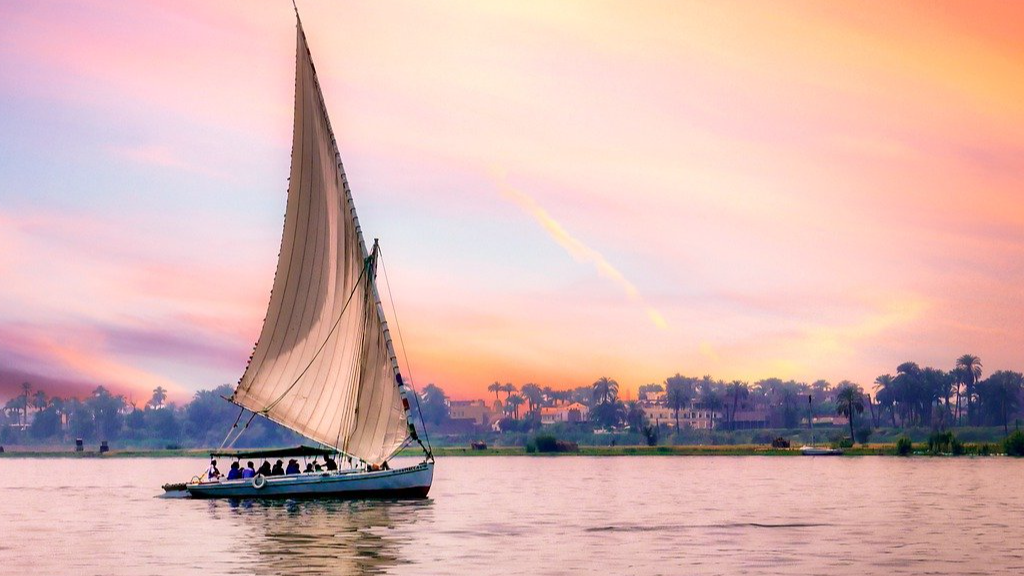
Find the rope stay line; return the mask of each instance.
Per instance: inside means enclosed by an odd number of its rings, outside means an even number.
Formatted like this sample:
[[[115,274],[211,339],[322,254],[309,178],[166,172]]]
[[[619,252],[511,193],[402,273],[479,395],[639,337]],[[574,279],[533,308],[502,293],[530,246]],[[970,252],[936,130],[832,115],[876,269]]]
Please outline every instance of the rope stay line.
[[[232,431],[236,428],[241,418],[244,413],[245,408],[240,406],[240,411],[233,424],[229,429],[224,439],[220,445],[218,449],[223,449],[231,435]]]
[[[253,412],[250,417],[247,421],[245,425],[239,430],[235,437],[227,446],[229,449],[234,447],[235,443],[239,440],[242,435],[247,429],[257,414],[258,413]]]
[[[431,445],[420,405],[419,395],[415,387],[411,364],[409,360],[396,308],[383,256],[382,250],[378,245],[377,249],[382,271],[384,272],[385,285],[387,289],[389,301],[391,305],[393,315],[395,320],[395,324],[409,376],[408,381],[414,397],[416,401],[417,411],[420,417],[424,438],[426,442],[426,447],[417,437],[416,439],[424,449],[429,457],[433,458]]]

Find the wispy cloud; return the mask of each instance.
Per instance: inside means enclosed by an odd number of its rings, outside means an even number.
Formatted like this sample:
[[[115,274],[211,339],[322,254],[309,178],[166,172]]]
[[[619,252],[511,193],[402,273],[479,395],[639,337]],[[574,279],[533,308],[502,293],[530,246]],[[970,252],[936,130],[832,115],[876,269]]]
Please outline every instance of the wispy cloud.
[[[651,321],[659,328],[664,329],[668,327],[666,320],[654,307],[647,303],[634,284],[630,281],[599,252],[573,236],[556,220],[530,196],[503,183],[499,183],[502,194],[515,203],[543,227],[548,234],[574,258],[579,261],[591,264],[599,274],[610,280],[622,289],[629,300],[641,306]]]
[[[126,159],[133,162],[145,165],[176,169],[214,177],[224,180],[230,180],[231,176],[223,172],[210,169],[200,163],[193,163],[185,160],[172,148],[162,145],[140,145],[138,146],[107,146],[108,151],[116,157]]]

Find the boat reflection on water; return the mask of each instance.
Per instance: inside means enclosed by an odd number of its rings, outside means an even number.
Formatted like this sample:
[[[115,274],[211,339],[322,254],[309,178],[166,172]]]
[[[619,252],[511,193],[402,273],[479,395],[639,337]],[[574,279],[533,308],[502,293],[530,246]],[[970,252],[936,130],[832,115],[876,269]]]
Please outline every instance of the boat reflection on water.
[[[255,500],[212,500],[209,504],[210,517],[217,523],[229,522],[251,535],[240,540],[238,555],[232,560],[238,564],[238,573],[259,574],[335,574],[358,575],[387,573],[392,567],[413,562],[408,556],[409,545],[417,524],[429,523],[433,515],[431,500],[398,501],[287,500],[283,501]]]

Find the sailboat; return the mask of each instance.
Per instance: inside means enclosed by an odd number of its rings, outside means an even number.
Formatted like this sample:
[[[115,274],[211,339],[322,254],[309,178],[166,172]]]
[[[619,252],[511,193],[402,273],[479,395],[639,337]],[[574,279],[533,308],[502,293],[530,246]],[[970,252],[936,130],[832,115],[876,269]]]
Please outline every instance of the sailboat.
[[[297,498],[306,497],[361,498],[426,497],[432,483],[434,460],[430,447],[419,436],[410,411],[411,387],[403,380],[376,283],[380,249],[377,240],[369,250],[363,236],[297,7],[297,40],[293,142],[284,231],[272,293],[262,331],[242,377],[229,400],[242,408],[224,441],[230,448],[257,414],[311,439],[314,446],[243,452],[219,449],[210,456],[268,460],[293,456],[315,460],[322,456],[334,466],[289,474],[262,474],[229,480],[212,473],[194,477],[189,483],[165,485],[165,491],[196,498]],[[401,450],[415,442],[422,450],[423,460],[416,465],[394,469],[388,463]],[[246,424],[239,426],[244,409],[253,412]]]
[[[824,447],[819,447],[815,445],[814,437],[813,418],[812,395],[808,395],[808,416],[809,428],[811,432],[811,444],[802,446],[800,449],[802,455],[811,456],[837,456],[843,454],[843,450]]]

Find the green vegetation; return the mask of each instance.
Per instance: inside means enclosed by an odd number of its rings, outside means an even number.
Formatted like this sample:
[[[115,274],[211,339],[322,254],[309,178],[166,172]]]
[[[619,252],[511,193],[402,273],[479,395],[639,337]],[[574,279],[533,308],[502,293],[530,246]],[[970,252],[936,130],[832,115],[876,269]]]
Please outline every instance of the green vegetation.
[[[537,435],[533,441],[527,444],[526,449],[526,453],[574,453],[579,451],[578,445],[574,442],[559,440],[555,437],[551,435]]]
[[[944,454],[948,454],[952,453],[954,444],[960,445],[962,450],[962,445],[956,439],[954,434],[950,431],[933,433],[928,440],[928,452],[933,455]]]
[[[1004,444],[1004,451],[1009,456],[1020,457],[1024,457],[1024,433],[1020,429],[1016,430],[1005,439]]]
[[[897,455],[902,456],[909,456],[913,451],[913,444],[911,440],[907,436],[902,436],[897,440],[895,448]]]

